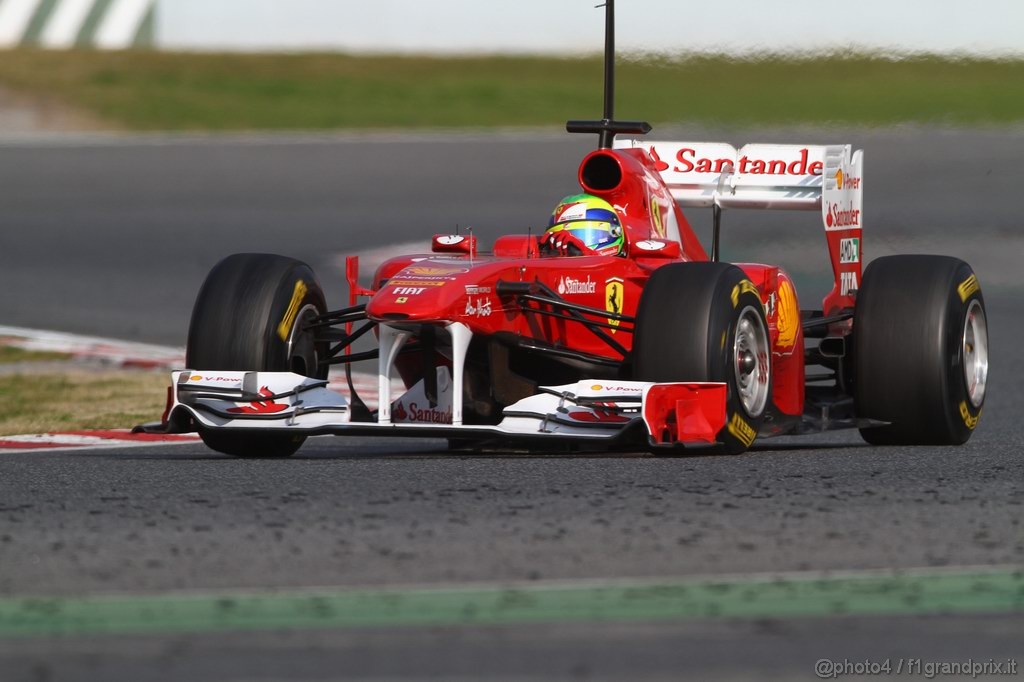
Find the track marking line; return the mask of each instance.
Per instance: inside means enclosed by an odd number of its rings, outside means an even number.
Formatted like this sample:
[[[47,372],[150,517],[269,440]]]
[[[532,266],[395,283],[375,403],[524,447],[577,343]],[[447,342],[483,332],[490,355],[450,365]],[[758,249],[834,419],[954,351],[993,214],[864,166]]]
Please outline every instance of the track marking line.
[[[0,343],[28,350],[48,351],[68,353],[75,358],[98,359],[115,367],[142,369],[185,369],[185,350],[181,348],[131,342],[68,333],[0,325]],[[180,442],[196,442],[199,437],[194,434],[164,437],[156,442],[150,434],[134,434],[129,437],[116,435],[118,431],[96,432],[81,432],[0,436],[0,453],[29,450],[46,451],[104,447],[133,447]],[[352,378],[355,389],[370,410],[377,410],[377,375],[354,372]],[[343,371],[339,368],[330,372],[328,388],[341,394],[348,400],[352,399]],[[393,394],[400,395],[405,387],[398,379],[392,379]]]
[[[37,452],[79,450],[88,450],[100,448],[121,448],[179,444],[200,442],[197,434],[133,434],[128,428],[115,430],[84,430],[55,433],[0,436],[0,454],[30,450]]]
[[[586,622],[673,621],[709,619],[795,618],[878,615],[1024,613],[1024,567],[998,567],[994,569],[869,571],[834,575],[818,573],[708,579],[584,581],[580,583],[521,584],[460,587],[351,588],[158,594],[154,595],[104,595],[81,597],[21,597],[0,599],[0,638],[25,637],[226,632],[252,630],[462,626]]]
[[[67,353],[76,358],[88,358],[104,360],[115,366],[141,368],[183,368],[185,360],[185,348],[171,347],[44,330],[5,326],[0,326],[0,340],[4,344],[28,350],[47,351]]]

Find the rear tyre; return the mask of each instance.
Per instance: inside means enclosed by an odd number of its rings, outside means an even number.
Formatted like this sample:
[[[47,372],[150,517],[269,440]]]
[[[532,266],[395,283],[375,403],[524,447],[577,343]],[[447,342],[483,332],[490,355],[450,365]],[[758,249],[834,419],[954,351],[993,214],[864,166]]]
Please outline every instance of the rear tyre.
[[[755,439],[769,405],[771,392],[770,342],[760,294],[740,268],[726,263],[699,262],[666,265],[655,271],[645,287],[637,310],[633,348],[634,379],[642,381],[724,382],[727,386],[727,407],[726,424],[717,436],[723,453],[738,454],[748,449]]]
[[[988,337],[984,300],[976,277],[968,264],[956,258],[940,256],[902,255],[877,258],[867,267],[857,298],[854,321],[854,390],[858,417],[888,422],[886,426],[862,428],[860,433],[871,444],[950,445],[966,443],[977,425],[984,403],[988,370]]]
[[[326,311],[324,293],[309,265],[290,258],[268,254],[235,254],[220,261],[210,272],[200,290],[193,310],[187,342],[186,363],[191,370],[288,371],[316,378],[326,378],[327,366],[319,366],[319,359],[327,356],[327,345],[312,332],[303,329],[305,323]],[[215,432],[200,430],[200,436],[209,448],[237,457],[258,458],[291,456],[304,443],[305,437],[292,434]]]

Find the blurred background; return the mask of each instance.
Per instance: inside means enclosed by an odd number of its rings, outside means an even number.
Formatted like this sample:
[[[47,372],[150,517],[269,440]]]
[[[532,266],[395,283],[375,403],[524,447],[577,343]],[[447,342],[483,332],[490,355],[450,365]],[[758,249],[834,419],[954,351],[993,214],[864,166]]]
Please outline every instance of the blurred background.
[[[51,129],[184,130],[555,127],[566,117],[586,115],[599,105],[603,25],[600,9],[582,1],[481,3],[464,0],[386,0],[367,6],[316,1],[168,0],[0,0],[0,133]],[[838,2],[807,6],[738,0],[725,11],[714,5],[654,0],[620,2],[617,40],[620,56],[619,113],[656,122],[749,126],[835,123],[849,125],[1004,123],[1020,121],[1024,6],[1009,0],[983,0],[978,3],[867,0],[852,9]]]
[[[381,0],[371,5],[315,0],[5,0],[0,3],[0,47],[31,46],[58,48],[89,46],[112,49],[144,46],[170,50],[311,51],[351,51],[365,53],[427,53],[580,54],[593,53],[601,35],[601,24],[585,18],[586,3],[532,0],[504,3],[483,3],[470,0]],[[766,3],[755,0],[737,0],[726,7],[705,3],[686,3],[684,16],[675,0],[635,0],[621,3],[619,41],[623,50],[674,54],[688,51],[739,54],[766,51],[861,49],[905,52],[964,53],[989,56],[1019,54],[1024,46],[1020,28],[1024,7],[1012,0],[982,0],[976,3],[866,0],[853,6],[842,3]]]

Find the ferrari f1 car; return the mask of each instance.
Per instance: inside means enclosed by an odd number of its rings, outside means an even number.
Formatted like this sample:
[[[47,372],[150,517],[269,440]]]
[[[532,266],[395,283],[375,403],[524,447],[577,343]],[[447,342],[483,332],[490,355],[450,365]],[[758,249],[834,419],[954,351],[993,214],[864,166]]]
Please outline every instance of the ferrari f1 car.
[[[198,431],[208,447],[240,457],[289,456],[310,436],[357,434],[446,438],[453,444],[506,447],[745,451],[760,437],[854,427],[873,444],[962,444],[979,423],[986,391],[988,345],[985,306],[978,280],[968,264],[952,257],[909,255],[878,258],[862,271],[864,155],[847,145],[824,146],[647,141],[648,123],[615,120],[612,114],[613,1],[606,1],[605,112],[600,121],[569,121],[567,131],[599,134],[599,146],[581,161],[577,178],[583,191],[614,206],[625,243],[618,254],[545,255],[535,234],[503,235],[485,253],[472,235],[433,235],[430,253],[394,257],[377,268],[369,288],[360,287],[357,259],[348,260],[349,306],[330,310],[316,276],[306,264],[277,254],[235,254],[215,265],[198,294],[188,335],[186,369],[174,372],[164,420],[144,428],[166,432]],[[737,208],[808,210],[820,213],[835,283],[819,309],[802,309],[792,278],[778,265],[719,261],[722,211]],[[351,382],[351,364],[377,360],[377,408],[370,411]],[[710,207],[714,224],[709,256],[680,208]],[[327,387],[330,366],[345,365],[350,398]],[[377,347],[356,352],[354,342],[375,337]],[[396,374],[404,388],[392,391]]]

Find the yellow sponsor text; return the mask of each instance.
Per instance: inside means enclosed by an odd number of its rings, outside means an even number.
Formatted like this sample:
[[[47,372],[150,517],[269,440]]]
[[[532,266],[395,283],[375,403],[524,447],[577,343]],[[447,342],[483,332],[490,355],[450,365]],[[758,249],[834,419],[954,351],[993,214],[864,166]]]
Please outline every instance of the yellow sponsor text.
[[[445,286],[450,282],[446,281],[411,280],[404,279],[388,280],[387,283],[388,286],[405,286],[428,287],[440,287]]]

